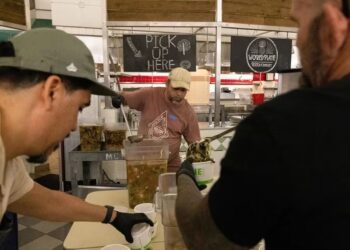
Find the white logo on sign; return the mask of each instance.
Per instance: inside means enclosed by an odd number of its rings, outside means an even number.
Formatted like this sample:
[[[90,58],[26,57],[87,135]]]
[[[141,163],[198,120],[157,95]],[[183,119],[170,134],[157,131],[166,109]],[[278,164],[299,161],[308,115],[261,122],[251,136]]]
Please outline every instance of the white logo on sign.
[[[74,64],[75,63],[72,63],[70,64],[66,67],[67,71],[72,72],[77,72],[78,69],[77,68]]]
[[[158,139],[164,138],[168,138],[167,121],[167,111],[165,111],[153,121],[152,122],[148,124],[148,134],[150,138],[160,138]]]
[[[190,41],[186,39],[184,39],[180,40],[177,44],[177,47],[178,51],[183,53],[183,55],[186,55],[186,51],[189,51],[191,49],[191,45]]]
[[[180,67],[184,68],[188,70],[191,68],[191,62],[188,60],[184,60],[180,62]]]
[[[268,72],[274,69],[278,61],[278,50],[276,45],[272,39],[266,38],[256,38],[251,41],[247,48],[246,53],[246,60],[247,64],[252,71],[257,72]]]

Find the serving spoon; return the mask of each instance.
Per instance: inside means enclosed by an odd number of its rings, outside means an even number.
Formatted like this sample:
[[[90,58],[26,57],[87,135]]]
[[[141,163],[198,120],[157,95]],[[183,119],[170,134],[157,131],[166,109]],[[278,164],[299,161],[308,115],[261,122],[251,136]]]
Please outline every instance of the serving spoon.
[[[124,106],[123,104],[120,104],[120,109],[126,124],[128,131],[130,135],[126,138],[132,143],[137,143],[142,141],[143,139],[143,135],[132,135],[132,134],[128,120],[125,113]],[[115,64],[111,55],[111,53],[109,53],[109,59],[111,62],[112,67],[113,65],[113,69],[116,73],[117,72],[117,68]],[[119,78],[116,74],[116,82],[118,89],[119,93],[120,92],[122,91],[119,80]]]

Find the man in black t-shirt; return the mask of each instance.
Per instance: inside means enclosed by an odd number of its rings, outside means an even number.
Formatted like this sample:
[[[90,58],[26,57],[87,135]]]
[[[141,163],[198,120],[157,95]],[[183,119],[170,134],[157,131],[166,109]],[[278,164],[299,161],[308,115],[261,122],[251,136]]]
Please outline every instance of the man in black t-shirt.
[[[193,179],[192,165],[186,160],[177,173],[178,189],[176,212],[179,227],[185,242],[189,249],[223,249],[237,250],[251,249],[264,239],[266,250],[331,249],[350,249],[348,238],[350,231],[350,37],[350,27],[347,0],[293,0],[292,15],[299,25],[297,45],[300,51],[304,79],[310,87],[296,90],[280,96],[255,109],[253,113],[239,124],[234,137],[224,158],[221,163],[221,175],[208,194],[203,197]]]

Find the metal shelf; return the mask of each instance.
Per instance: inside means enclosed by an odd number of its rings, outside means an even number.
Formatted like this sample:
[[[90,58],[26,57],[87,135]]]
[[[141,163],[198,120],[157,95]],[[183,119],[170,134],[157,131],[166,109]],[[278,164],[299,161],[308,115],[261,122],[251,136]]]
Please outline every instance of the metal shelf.
[[[86,188],[103,189],[118,189],[126,187],[126,183],[119,183],[114,184],[106,183],[98,183],[94,186],[88,185],[78,185],[78,169],[82,167],[83,173],[83,182],[86,184],[89,182],[90,174],[90,163],[93,162],[109,161],[116,160],[124,160],[123,155],[121,150],[112,150],[114,151],[109,150],[91,151],[81,151],[79,146],[69,152],[69,160],[71,164],[71,179],[72,193],[77,196],[79,196],[79,190],[83,188],[86,189]],[[103,172],[100,168],[100,175],[103,176]]]
[[[100,151],[81,151],[80,146],[69,152],[69,157],[70,161],[100,161],[119,160],[123,160],[123,158],[121,150],[115,151],[102,150]]]

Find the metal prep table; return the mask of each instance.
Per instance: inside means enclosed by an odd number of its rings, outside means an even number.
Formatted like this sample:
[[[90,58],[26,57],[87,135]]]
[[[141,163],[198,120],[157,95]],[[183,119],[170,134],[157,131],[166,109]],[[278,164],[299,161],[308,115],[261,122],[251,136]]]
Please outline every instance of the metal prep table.
[[[100,180],[94,185],[90,185],[90,166],[92,162],[112,161],[117,160],[123,160],[123,156],[121,150],[117,151],[109,151],[105,150],[97,151],[81,151],[79,146],[69,152],[70,169],[71,173],[71,180],[72,194],[79,196],[79,189],[85,188],[96,189],[122,189],[126,188],[126,183],[116,183],[110,184],[102,183],[102,169],[100,169]],[[83,185],[78,185],[78,169],[82,167],[83,173]]]

